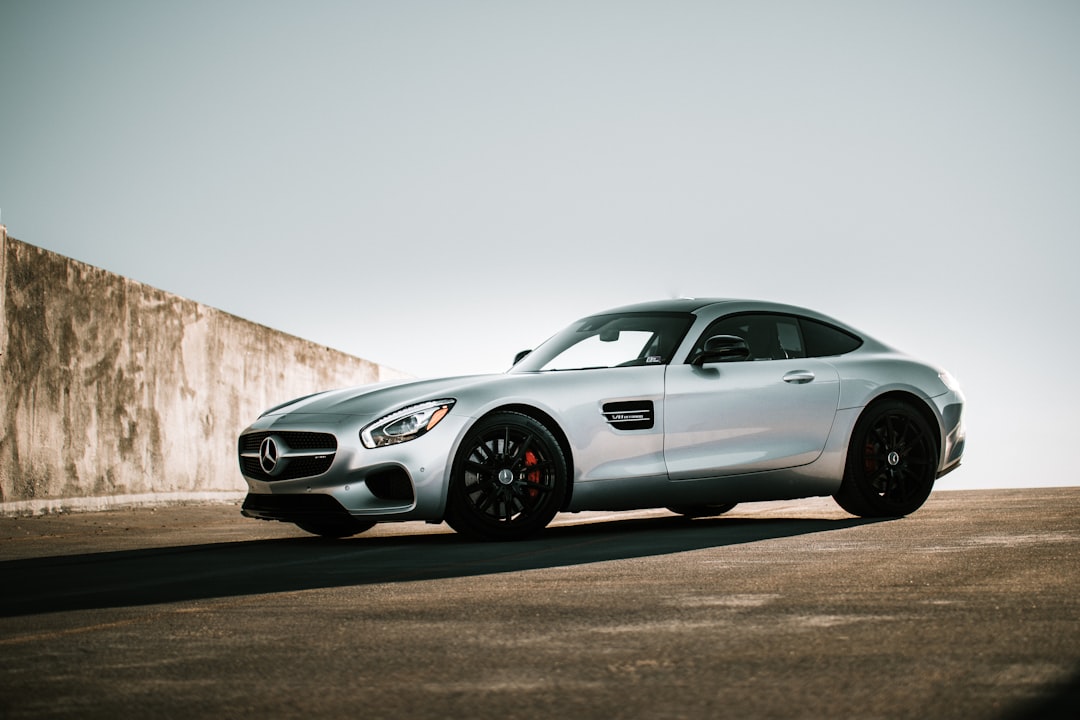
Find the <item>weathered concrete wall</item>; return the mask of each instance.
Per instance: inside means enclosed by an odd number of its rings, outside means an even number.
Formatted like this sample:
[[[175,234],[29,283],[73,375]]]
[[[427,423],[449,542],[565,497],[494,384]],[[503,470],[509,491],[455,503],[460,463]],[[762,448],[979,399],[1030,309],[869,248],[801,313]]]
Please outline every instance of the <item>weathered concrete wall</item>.
[[[0,300],[0,420],[0,515],[211,498],[241,498],[244,486],[235,457],[237,434],[263,410],[284,400],[320,390],[398,378],[403,375],[364,360],[288,335],[10,238],[0,225],[0,276],[4,285]]]

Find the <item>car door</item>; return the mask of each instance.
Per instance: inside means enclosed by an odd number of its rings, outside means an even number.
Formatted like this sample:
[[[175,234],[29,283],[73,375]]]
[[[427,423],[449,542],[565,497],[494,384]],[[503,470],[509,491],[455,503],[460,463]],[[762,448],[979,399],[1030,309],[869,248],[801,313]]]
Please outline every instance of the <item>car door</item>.
[[[780,316],[754,315],[727,319],[707,329],[698,344],[717,334],[746,337],[752,354],[747,360],[670,365],[666,371],[664,413],[664,458],[671,480],[698,479],[795,467],[813,462],[823,451],[839,401],[839,379],[837,371],[825,360],[788,356],[802,354],[797,320]]]
[[[614,481],[630,486],[664,485],[668,481],[663,454],[663,399],[666,362],[689,322],[689,318],[642,315],[630,317],[601,317],[587,320],[560,352],[540,365],[535,391],[554,407],[572,448],[576,495],[588,492],[587,485]]]

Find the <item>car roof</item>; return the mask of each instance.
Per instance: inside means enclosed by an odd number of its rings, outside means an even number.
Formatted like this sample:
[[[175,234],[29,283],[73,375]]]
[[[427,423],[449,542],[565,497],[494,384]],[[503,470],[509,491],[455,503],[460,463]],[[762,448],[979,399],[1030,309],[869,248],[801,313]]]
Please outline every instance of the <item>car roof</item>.
[[[871,339],[868,335],[826,314],[804,307],[766,301],[730,298],[687,298],[686,297],[636,303],[593,314],[598,315],[617,314],[631,312],[674,312],[691,313],[699,315],[726,315],[725,305],[733,312],[758,312],[797,315],[827,323],[843,329],[860,337],[866,342]]]
[[[804,314],[813,318],[821,314],[808,308],[767,301],[731,298],[693,298],[683,297],[664,300],[651,301],[633,304],[611,309],[595,314],[600,315],[630,312],[678,312],[695,313],[709,307],[729,305],[740,311],[765,311],[787,313]]]
[[[628,312],[686,312],[691,313],[710,305],[725,303],[735,303],[740,301],[732,299],[712,298],[694,298],[683,297],[663,300],[650,301],[632,304],[610,309],[596,314],[601,315]]]

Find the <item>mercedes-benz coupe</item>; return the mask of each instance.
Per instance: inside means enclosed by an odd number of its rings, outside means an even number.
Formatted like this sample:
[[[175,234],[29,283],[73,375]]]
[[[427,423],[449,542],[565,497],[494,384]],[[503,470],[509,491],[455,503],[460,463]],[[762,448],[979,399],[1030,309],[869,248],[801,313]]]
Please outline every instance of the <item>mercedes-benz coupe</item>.
[[[411,521],[446,522],[459,533],[477,539],[506,540],[533,537],[560,512],[662,508],[690,517],[719,515],[739,503],[831,495],[847,512],[864,517],[904,516],[922,506],[939,477],[959,466],[965,445],[962,392],[949,373],[907,356],[838,321],[811,310],[767,302],[721,299],[676,299],[622,307],[580,319],[530,352],[522,352],[504,374],[395,382],[328,391],[297,399],[266,411],[238,437],[239,464],[249,490],[241,512],[248,517],[289,522],[318,535],[344,538],[383,522]]]

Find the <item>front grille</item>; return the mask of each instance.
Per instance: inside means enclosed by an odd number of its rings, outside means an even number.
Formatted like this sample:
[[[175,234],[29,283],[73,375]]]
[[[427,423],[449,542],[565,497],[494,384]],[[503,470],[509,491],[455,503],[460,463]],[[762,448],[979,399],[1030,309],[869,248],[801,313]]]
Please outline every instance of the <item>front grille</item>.
[[[258,431],[241,436],[238,443],[239,459],[242,474],[251,478],[266,481],[282,481],[316,476],[325,473],[333,463],[337,447],[337,441],[334,435],[326,433],[288,431],[279,432],[269,431]],[[259,455],[262,442],[271,435],[275,438],[280,455],[273,473],[268,473],[263,469]]]
[[[241,436],[239,449],[240,453],[258,453],[261,443],[266,437],[273,435],[281,439],[291,448],[295,450],[318,450],[333,453],[337,448],[337,440],[334,435],[327,433],[291,431],[278,432],[270,431],[258,431]]]

